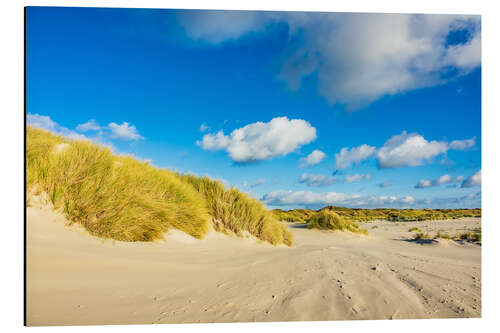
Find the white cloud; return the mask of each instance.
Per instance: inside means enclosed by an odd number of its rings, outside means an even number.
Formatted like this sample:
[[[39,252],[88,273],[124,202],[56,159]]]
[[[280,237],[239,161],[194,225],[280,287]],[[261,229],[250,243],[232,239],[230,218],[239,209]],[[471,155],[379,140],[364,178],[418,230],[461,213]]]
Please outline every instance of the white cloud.
[[[465,140],[453,140],[449,145],[449,149],[458,150],[465,150],[470,148],[474,146],[476,142],[475,141],[476,138],[474,136],[473,138]]]
[[[372,156],[376,149],[375,147],[364,144],[358,147],[349,149],[345,147],[341,149],[340,153],[335,154],[336,166],[337,169],[343,169],[347,168],[353,164],[358,164]]]
[[[210,129],[210,127],[204,123],[200,125],[200,132],[204,132]]]
[[[476,173],[464,180],[461,186],[463,188],[465,188],[477,186],[481,186],[481,170],[480,170],[476,172]]]
[[[372,196],[356,194],[349,194],[334,192],[328,192],[318,193],[310,191],[300,191],[280,190],[271,192],[263,196],[262,199],[266,204],[277,206],[291,206],[314,207],[320,207],[328,205],[336,205],[352,207],[409,207],[417,201],[411,196],[398,197],[394,196]]]
[[[352,175],[345,176],[344,183],[349,183],[358,182],[362,180],[370,180],[372,176],[370,175],[372,174],[356,174]]]
[[[227,11],[192,11],[179,14],[181,23],[185,28],[188,36],[214,44],[236,39],[249,33],[258,33],[264,31],[270,24],[285,23],[289,28],[289,41],[282,53],[287,55],[277,76],[286,82],[292,90],[299,89],[303,78],[313,73],[317,73],[319,94],[325,97],[331,104],[338,103],[345,104],[350,108],[357,108],[376,100],[385,95],[391,95],[444,83],[457,77],[468,73],[481,65],[481,16],[385,14],[277,12]],[[462,43],[453,45],[448,44],[447,37],[453,31],[468,30],[469,39]]]
[[[376,156],[378,160],[378,166],[381,168],[391,168],[407,166],[416,166],[421,165],[438,155],[445,153],[448,149],[448,145],[446,142],[428,141],[422,136],[416,133],[407,134],[405,130],[401,134],[395,135],[385,142],[384,146],[377,151]]]
[[[261,178],[259,179],[257,179],[252,182],[250,186],[253,187],[254,187],[264,184],[266,182],[265,179]]]
[[[316,129],[310,125],[307,121],[299,119],[294,119],[290,120],[286,117],[277,117],[268,122],[259,122],[253,123],[232,131],[230,135],[224,135],[222,130],[215,134],[209,133],[204,135],[201,141],[196,141],[197,145],[207,150],[225,150],[234,161],[240,163],[254,162],[273,158],[277,156],[283,156],[290,153],[304,145],[309,143],[316,139]]]
[[[83,132],[92,131],[99,131],[101,128],[96,120],[92,119],[91,119],[86,123],[77,125],[76,130]]]
[[[74,131],[64,127],[53,121],[49,116],[45,116],[37,114],[28,113],[26,119],[27,125],[38,128],[46,130],[59,135],[72,139],[82,140],[86,140],[90,139],[85,136]]]
[[[432,180],[426,179],[420,179],[418,183],[413,187],[418,188],[424,188],[438,186],[444,184],[449,184],[461,182],[463,180],[463,176],[453,177],[452,178],[449,174],[445,174],[437,179]]]
[[[336,164],[337,169],[343,169],[347,168],[353,164],[357,164],[373,156],[377,159],[377,164],[379,168],[392,168],[408,166],[417,166],[422,165],[433,160],[436,156],[444,154],[449,150],[465,150],[475,145],[475,138],[464,140],[455,140],[449,143],[444,141],[428,141],[421,135],[417,133],[408,133],[404,130],[401,134],[393,136],[385,142],[383,146],[379,148],[374,147],[364,144],[358,147],[350,149],[346,147],[342,148],[339,154],[335,154]]]
[[[236,39],[249,32],[256,31],[260,31],[264,30],[269,18],[259,12],[245,11],[229,11],[206,10],[202,11],[180,11],[178,15],[179,22],[185,29],[188,36],[197,40],[203,40],[212,44],[216,44],[227,40]]]
[[[248,181],[247,182],[246,180],[242,182],[242,184],[244,187],[248,187],[249,184]]]
[[[113,122],[108,125],[108,126],[111,131],[111,137],[114,138],[122,139],[127,140],[137,140],[142,139],[144,138],[140,135],[135,126],[131,125],[127,122],[124,122],[120,125],[117,124]]]
[[[301,158],[300,161],[299,167],[302,168],[315,165],[319,163],[327,157],[327,155],[323,152],[319,150],[314,150],[314,151],[304,158]]]
[[[329,177],[322,175],[315,175],[311,174],[303,173],[299,179],[299,183],[301,183],[305,184],[310,187],[319,187],[326,186],[330,185],[334,183],[336,179],[333,177]]]

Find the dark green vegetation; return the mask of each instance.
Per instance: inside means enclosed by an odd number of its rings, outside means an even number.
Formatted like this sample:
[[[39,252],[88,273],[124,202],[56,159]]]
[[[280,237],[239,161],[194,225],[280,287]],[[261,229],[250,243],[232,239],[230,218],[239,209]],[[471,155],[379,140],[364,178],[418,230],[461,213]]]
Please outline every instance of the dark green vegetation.
[[[87,141],[70,140],[43,130],[27,127],[26,175],[28,197],[46,192],[55,208],[61,208],[68,220],[82,225],[92,234],[99,237],[125,241],[150,241],[163,238],[163,234],[170,228],[179,229],[197,238],[202,238],[212,227],[217,231],[239,235],[247,233],[273,244],[292,244],[292,234],[263,204],[234,188],[225,189],[223,184],[205,177],[200,178],[188,175],[183,175],[164,169],[160,169],[130,157],[113,155],[110,150]]]
[[[298,209],[287,211],[276,209],[272,211],[275,216],[282,221],[295,222],[301,222],[305,223],[312,215],[324,211],[333,212],[348,220],[359,222],[368,222],[376,220],[385,220],[397,222],[434,220],[457,219],[468,217],[481,217],[481,208],[471,209],[392,209],[388,208],[368,209],[328,206],[318,210],[302,209]]]

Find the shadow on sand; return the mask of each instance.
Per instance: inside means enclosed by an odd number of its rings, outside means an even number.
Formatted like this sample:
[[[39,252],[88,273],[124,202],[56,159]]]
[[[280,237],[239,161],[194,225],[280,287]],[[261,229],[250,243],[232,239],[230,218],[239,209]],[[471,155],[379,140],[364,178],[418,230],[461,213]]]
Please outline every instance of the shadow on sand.
[[[392,240],[409,242],[410,243],[421,244],[419,245],[437,244],[438,242],[439,241],[432,239],[412,239],[404,238],[400,238],[398,239],[392,239]]]
[[[295,224],[290,224],[289,227],[294,228],[302,229],[306,229],[308,228],[307,224],[297,223],[293,223]]]

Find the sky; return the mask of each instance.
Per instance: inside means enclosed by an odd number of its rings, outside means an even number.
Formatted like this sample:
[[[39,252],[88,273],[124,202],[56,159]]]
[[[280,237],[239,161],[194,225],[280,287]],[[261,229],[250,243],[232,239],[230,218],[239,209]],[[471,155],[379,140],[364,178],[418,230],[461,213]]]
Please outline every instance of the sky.
[[[481,205],[481,16],[287,12],[172,10],[89,8],[28,7],[26,38],[27,66],[27,123],[73,139],[86,139],[110,147],[116,154],[128,154],[158,167],[218,179],[261,200],[270,208],[318,208],[328,205],[368,208],[384,207],[405,208],[473,208]]]

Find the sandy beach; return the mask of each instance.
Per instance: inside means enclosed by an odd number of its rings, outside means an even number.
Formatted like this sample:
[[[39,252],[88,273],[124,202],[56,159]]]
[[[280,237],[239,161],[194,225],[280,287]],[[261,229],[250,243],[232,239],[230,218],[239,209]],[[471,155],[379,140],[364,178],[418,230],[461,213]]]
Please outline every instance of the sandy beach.
[[[78,226],[67,226],[65,217],[47,207],[35,205],[27,208],[27,324],[31,326],[50,325],[133,324],[170,323],[386,319],[481,317],[481,245],[444,240],[419,243],[407,240],[413,235],[407,229],[416,225],[425,232],[448,231],[451,235],[481,226],[480,219],[397,223],[380,221],[361,225],[370,231],[369,236],[340,232],[309,230],[299,223],[287,224],[294,234],[294,244],[291,248],[284,246],[275,247],[251,238],[240,239],[213,232],[200,241],[175,230],[168,233],[164,241],[127,243],[94,238]]]

